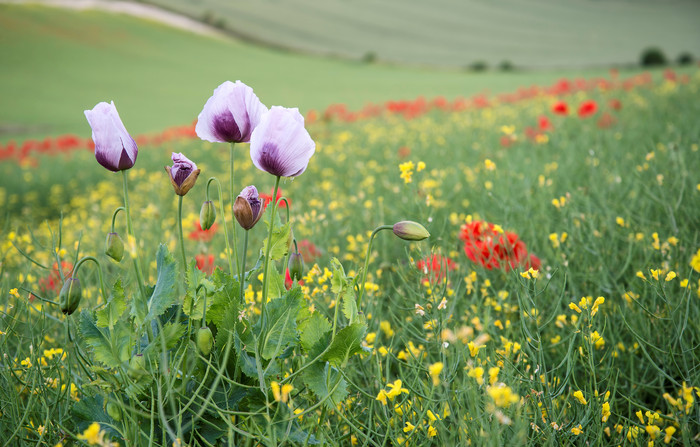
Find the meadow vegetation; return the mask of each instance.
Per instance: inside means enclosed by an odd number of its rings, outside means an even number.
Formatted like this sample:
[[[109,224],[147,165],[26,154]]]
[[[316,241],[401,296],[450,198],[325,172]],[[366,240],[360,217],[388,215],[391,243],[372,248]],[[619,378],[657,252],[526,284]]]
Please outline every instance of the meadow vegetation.
[[[53,155],[37,152],[4,162],[0,201],[3,210],[0,238],[0,438],[8,445],[389,445],[693,445],[700,437],[700,242],[699,71],[687,71],[589,81],[562,80],[555,88],[475,99],[396,102],[358,113],[336,106],[305,121],[317,149],[303,175],[281,184],[279,208],[274,194],[275,178],[255,168],[246,143],[234,146],[235,188],[229,188],[229,145],[201,141],[191,133],[141,141],[136,165],[127,172],[132,225],[114,210],[123,205],[122,177],[98,166],[92,151],[79,150]],[[235,226],[230,206],[243,186],[254,184],[271,204],[244,247],[240,226],[235,248],[245,273],[233,268],[226,240]],[[198,182],[182,201],[184,246],[178,236],[178,201],[164,168],[173,152],[186,154],[202,172]],[[58,294],[81,262],[82,297],[74,314],[62,314]],[[422,223],[431,235],[424,241],[405,241],[377,228],[406,220]],[[224,206],[211,230],[202,230],[199,207],[207,199]],[[120,263],[105,255],[105,237],[112,231],[121,234],[126,248]],[[305,264],[300,280],[285,280],[286,259],[297,246]],[[213,345],[200,342],[201,325],[211,327]],[[199,95],[196,116],[216,82]],[[132,121],[129,109],[119,109],[129,130]],[[263,103],[269,95],[251,82]]]

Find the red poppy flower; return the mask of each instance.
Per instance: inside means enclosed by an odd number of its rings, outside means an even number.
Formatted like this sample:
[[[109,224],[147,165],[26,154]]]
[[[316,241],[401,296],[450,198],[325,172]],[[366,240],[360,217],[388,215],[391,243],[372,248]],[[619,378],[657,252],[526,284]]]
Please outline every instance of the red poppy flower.
[[[259,193],[259,197],[264,200],[263,205],[265,209],[272,200],[272,193],[274,192],[274,188],[269,194]],[[276,201],[277,201],[284,196],[282,189],[278,188],[276,197]],[[279,208],[285,208],[287,202],[283,201],[279,203]],[[291,201],[288,197],[287,200],[291,206]]]
[[[479,221],[474,221],[461,227],[459,238],[464,241],[464,248],[466,256],[473,262],[479,264],[488,269],[503,269],[507,270],[514,269],[519,266],[539,268],[541,264],[537,257],[529,254],[525,244],[515,232],[497,232],[493,223]]]
[[[196,266],[199,270],[204,272],[208,275],[212,274],[215,267],[215,257],[211,254],[207,255],[201,254],[195,255]]]
[[[214,236],[218,228],[218,224],[214,223],[211,228],[207,230],[203,230],[201,226],[199,221],[194,223],[195,230],[189,233],[188,238],[191,240],[196,240],[204,242],[209,242]]]
[[[39,289],[45,294],[54,293],[58,293],[63,285],[61,278],[61,273],[59,270],[58,264],[54,262],[51,270],[47,276],[39,279]],[[70,278],[73,270],[73,264],[65,261],[61,261],[61,268],[64,279]]]
[[[610,108],[614,110],[619,110],[622,108],[621,101],[618,99],[611,99],[609,102]]]
[[[285,274],[285,282],[284,282],[286,290],[290,290],[293,286],[293,281],[291,278],[290,272],[288,268],[287,267]],[[304,281],[298,279],[297,284],[302,285],[304,285]]]
[[[298,244],[298,249],[301,255],[303,260],[305,264],[310,264],[322,255],[322,252],[317,246],[307,239],[302,239]]]
[[[569,111],[568,106],[565,102],[561,101],[556,102],[552,107],[552,112],[559,115],[568,115]]]
[[[416,267],[425,274],[425,280],[431,282],[441,282],[445,277],[447,272],[455,270],[457,266],[455,262],[449,258],[438,254],[432,254],[421,260],[416,263]]]
[[[553,124],[552,126],[551,122],[547,116],[543,115],[539,117],[538,122],[539,129],[542,131],[553,131],[554,129]]]
[[[578,114],[580,118],[586,118],[591,116],[596,113],[598,108],[597,103],[593,100],[588,100],[583,102],[580,106],[578,110]]]

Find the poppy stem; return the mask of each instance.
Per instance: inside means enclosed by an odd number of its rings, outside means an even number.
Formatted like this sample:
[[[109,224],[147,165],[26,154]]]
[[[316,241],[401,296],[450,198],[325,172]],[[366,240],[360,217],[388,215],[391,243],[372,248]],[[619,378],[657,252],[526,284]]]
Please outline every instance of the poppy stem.
[[[183,273],[187,272],[187,264],[185,250],[184,245],[184,241],[182,225],[182,208],[183,196],[178,195],[178,223],[180,246],[183,265]]]
[[[123,207],[119,207],[114,211],[111,224],[111,232],[114,233],[115,231],[115,221],[119,211],[125,211],[125,208]]]
[[[209,186],[212,181],[216,181],[219,196],[220,213],[222,217],[223,223],[225,243],[226,249],[226,253],[229,265],[230,271],[232,278],[237,270],[234,270],[233,266],[232,257],[228,234],[228,230],[226,220],[223,203],[222,189],[219,181],[216,177],[212,177],[207,181],[206,194],[206,199],[209,200]],[[234,225],[235,228],[235,222]]]
[[[245,230],[244,237],[244,241],[241,266],[239,282],[240,284],[239,289],[240,287],[240,303],[243,304],[244,302],[244,296],[245,274],[245,268],[248,242],[249,230]]]
[[[131,240],[128,241],[130,254],[133,259],[134,267],[140,292],[143,297],[145,306],[148,297],[144,285],[143,276],[138,253],[138,246],[134,232],[129,207],[127,170],[122,170],[123,178],[124,204],[124,209],[127,220],[127,233]]]
[[[235,143],[231,141],[230,150],[230,189],[231,193],[230,198],[230,202],[232,213],[232,218],[233,228],[232,232],[233,244],[233,255],[235,260],[236,268],[236,272],[238,271],[239,267],[236,230],[236,223],[235,218],[233,215],[233,205],[237,196],[234,189],[234,153]],[[239,284],[242,284],[242,280],[243,279],[239,278]],[[232,268],[231,272],[232,276],[234,271]]]
[[[372,245],[373,240],[377,233],[382,230],[393,229],[393,225],[382,225],[374,229],[369,239],[368,248],[366,253],[360,288],[360,292],[357,299],[357,309],[361,311],[361,303],[362,299],[365,289],[365,285]]]
[[[278,190],[281,177],[277,175],[275,186],[273,192],[273,199],[270,203],[272,207],[270,216],[269,227],[269,232],[264,263],[263,284],[262,305],[261,303],[262,314],[264,318],[264,311],[267,299],[268,289],[268,271],[272,241],[274,226],[274,222],[277,203],[274,199],[277,195]]]

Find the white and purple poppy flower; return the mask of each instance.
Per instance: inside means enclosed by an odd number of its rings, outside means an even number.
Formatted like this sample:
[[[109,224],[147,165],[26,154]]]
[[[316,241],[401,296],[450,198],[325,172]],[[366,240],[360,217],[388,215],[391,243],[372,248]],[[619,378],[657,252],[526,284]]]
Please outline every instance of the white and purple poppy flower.
[[[85,110],[84,113],[92,129],[92,136],[95,146],[95,155],[98,162],[104,167],[114,172],[129,169],[134,166],[138,151],[136,143],[127,131],[120,118],[113,101],[110,103],[100,102],[91,110]]]
[[[212,142],[227,142],[231,143],[250,142],[251,133],[258,124],[263,114],[267,111],[267,107],[263,105],[250,87],[240,81],[232,82],[226,81],[214,90],[213,94],[207,101],[198,117],[198,121],[195,128],[196,133],[201,139]]]
[[[304,126],[304,119],[296,108],[291,109],[278,106],[274,106],[263,117],[251,136],[250,153],[253,162],[256,167],[273,175],[283,177],[296,177],[304,172],[315,149],[315,144]]]
[[[166,166],[165,169],[169,173],[170,179],[175,191],[177,195],[184,196],[194,185],[200,172],[195,163],[190,160],[181,153],[172,153],[172,158],[173,166]]]
[[[235,200],[233,207],[233,213],[236,219],[244,230],[249,230],[254,227],[261,217],[264,211],[263,203],[259,196],[258,191],[255,186],[250,185],[244,188]]]

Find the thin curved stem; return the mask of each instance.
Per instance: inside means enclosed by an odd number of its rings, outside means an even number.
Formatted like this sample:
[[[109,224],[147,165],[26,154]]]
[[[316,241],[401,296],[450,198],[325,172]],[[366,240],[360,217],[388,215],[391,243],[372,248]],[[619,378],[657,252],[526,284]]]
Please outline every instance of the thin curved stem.
[[[232,277],[237,270],[233,270],[233,263],[228,234],[228,230],[223,202],[222,190],[221,185],[219,181],[216,177],[212,177],[207,181],[206,194],[206,200],[209,200],[209,186],[212,181],[216,181],[217,187],[218,189],[220,214],[221,214],[223,222],[224,234],[226,250],[226,253],[229,265],[230,272]],[[238,261],[236,256],[236,258],[236,264]],[[235,222],[234,225],[235,228]]]
[[[111,223],[111,232],[114,233],[115,231],[115,221],[119,211],[125,211],[125,207],[119,207],[114,211]]]
[[[84,262],[91,261],[97,265],[97,269],[101,288],[103,299],[106,303],[108,296],[106,292],[106,288],[104,283],[102,271],[101,266],[99,262],[95,257],[91,256],[85,256],[79,260],[76,264],[72,274],[73,278],[77,278],[77,274],[79,269]]]
[[[376,228],[372,233],[369,239],[367,252],[366,253],[364,265],[360,287],[360,292],[357,299],[357,307],[359,311],[361,308],[361,303],[363,295],[364,295],[366,278],[369,264],[369,260],[372,246],[373,239],[379,231],[393,228],[393,225],[383,225]]]

